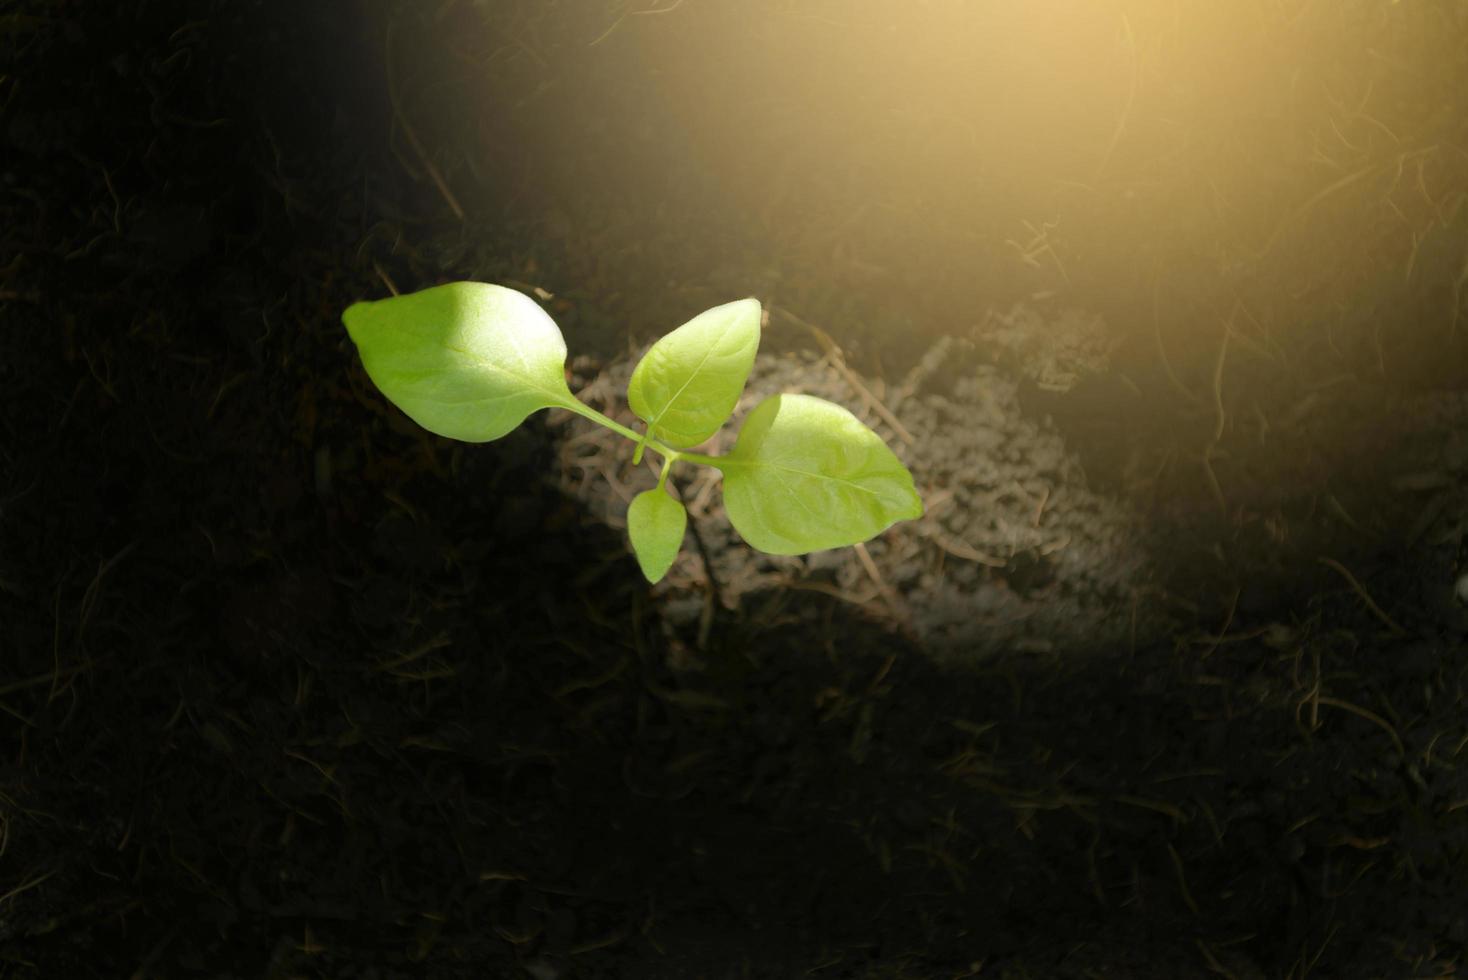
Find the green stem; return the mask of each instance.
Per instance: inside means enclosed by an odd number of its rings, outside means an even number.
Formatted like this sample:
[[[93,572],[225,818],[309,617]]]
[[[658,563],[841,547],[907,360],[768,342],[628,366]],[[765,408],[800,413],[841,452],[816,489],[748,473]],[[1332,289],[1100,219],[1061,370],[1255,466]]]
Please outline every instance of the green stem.
[[[569,402],[563,403],[561,407],[609,429],[628,439],[657,453],[665,459],[665,476],[667,464],[679,460],[712,466],[722,470],[725,460],[721,457],[675,450],[648,436],[637,432],[619,423],[575,398]]]
[[[711,466],[723,470],[728,461],[725,457],[680,451],[676,451],[675,455],[678,459],[694,463]]]
[[[575,398],[567,402],[563,403],[561,407],[614,431],[635,442],[641,441],[642,436],[633,430],[617,422]],[[665,448],[655,442],[649,441],[650,448],[666,455]]]

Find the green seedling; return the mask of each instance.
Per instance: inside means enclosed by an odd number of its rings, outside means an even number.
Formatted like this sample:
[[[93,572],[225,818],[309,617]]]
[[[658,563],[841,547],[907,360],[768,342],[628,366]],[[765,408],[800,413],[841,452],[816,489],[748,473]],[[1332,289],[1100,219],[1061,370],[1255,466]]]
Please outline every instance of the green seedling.
[[[612,430],[635,443],[635,463],[649,450],[662,459],[658,485],[633,499],[626,519],[634,554],[650,583],[662,579],[681,549],[687,520],[686,508],[666,490],[672,465],[682,462],[712,466],[721,471],[726,511],[733,526],[752,547],[772,554],[793,555],[856,544],[874,537],[897,521],[920,517],[923,507],[911,474],[878,436],[843,407],[803,394],[779,394],[761,401],[746,417],[731,452],[716,456],[691,451],[719,431],[732,414],[753,365],[761,330],[761,306],[754,298],[710,308],[656,342],[637,365],[629,383],[628,404],[646,426],[640,434],[579,401],[568,388],[565,369],[566,345],[557,325],[535,301],[515,290],[485,283],[456,282],[378,301],[352,304],[342,318],[372,381],[390,401],[426,430],[464,442],[484,442],[501,438],[539,409],[562,408]]]

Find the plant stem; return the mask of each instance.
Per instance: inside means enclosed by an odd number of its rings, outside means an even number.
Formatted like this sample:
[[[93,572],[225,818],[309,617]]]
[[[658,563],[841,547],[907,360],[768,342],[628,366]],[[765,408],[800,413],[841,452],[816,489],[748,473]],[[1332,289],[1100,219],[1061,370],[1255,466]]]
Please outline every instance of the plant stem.
[[[676,458],[681,460],[713,467],[722,471],[728,461],[723,456],[712,456],[703,454],[680,451],[675,451]]]
[[[561,407],[614,431],[635,442],[641,440],[642,436],[629,428],[624,426],[575,398],[570,401],[563,403]],[[663,446],[651,440],[648,445],[656,451],[663,452]]]
[[[669,462],[682,460],[723,469],[724,460],[720,457],[676,450],[666,446],[657,440],[649,438],[619,423],[575,398],[571,402],[563,403],[562,407],[611,430],[628,439],[657,453]]]

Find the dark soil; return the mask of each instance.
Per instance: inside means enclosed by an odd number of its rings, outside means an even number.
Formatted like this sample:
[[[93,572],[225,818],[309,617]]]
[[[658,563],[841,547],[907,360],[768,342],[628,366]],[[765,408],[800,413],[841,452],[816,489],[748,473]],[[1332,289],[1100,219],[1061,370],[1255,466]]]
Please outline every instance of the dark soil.
[[[921,194],[858,221],[841,182],[882,180],[859,155],[845,176],[813,152],[866,124],[754,99],[729,121],[771,158],[770,173],[727,175],[698,100],[743,84],[736,73],[696,86],[650,69],[667,43],[716,68],[717,36],[768,42],[759,70],[779,76],[805,56],[838,70],[839,23],[781,32],[708,4],[688,41],[674,14],[640,16],[627,4],[181,2],[20,2],[0,8],[0,977],[662,978],[1447,977],[1462,969],[1468,940],[1468,618],[1453,597],[1468,516],[1468,431],[1453,188],[1431,183],[1444,205],[1407,283],[1332,294],[1334,278],[1373,264],[1294,258],[1228,270],[1210,289],[1301,330],[1263,342],[1238,318],[1234,346],[1161,361],[1193,282],[1143,290],[1151,253],[1103,254],[1078,237],[1066,287],[1009,248],[1025,202],[962,215]],[[798,317],[772,320],[759,377],[859,402],[797,320],[823,324],[865,384],[897,405],[920,489],[955,502],[869,545],[878,579],[848,553],[773,563],[747,552],[709,507],[670,581],[648,588],[602,494],[568,480],[565,420],[541,415],[498,443],[459,445],[422,432],[373,390],[338,319],[352,300],[466,277],[542,289],[590,387],[626,371],[625,351],[705,307],[747,293]],[[1109,317],[1107,359],[1063,380],[994,323],[1057,323],[1078,308]],[[1184,178],[1148,171],[1147,88],[1106,165],[1160,194],[1121,214],[1098,197],[1091,216],[1132,234],[1156,218]],[[1446,55],[1432,65],[1437,146],[1463,136],[1457,65]],[[995,178],[1059,180],[1043,147],[1030,146]],[[1391,36],[1372,19],[1373,46],[1439,36],[1416,20]],[[676,122],[695,149],[665,165],[658,155]],[[1346,60],[1355,23],[1344,16],[1326,54]],[[1174,228],[1162,251],[1197,257],[1204,247]]]

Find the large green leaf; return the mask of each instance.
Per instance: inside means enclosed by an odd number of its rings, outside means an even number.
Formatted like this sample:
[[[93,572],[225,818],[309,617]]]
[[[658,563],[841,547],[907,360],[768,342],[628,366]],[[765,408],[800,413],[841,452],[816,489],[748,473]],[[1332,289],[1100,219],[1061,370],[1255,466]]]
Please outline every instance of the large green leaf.
[[[665,575],[681,549],[687,522],[687,515],[683,504],[669,495],[661,486],[638,494],[630,504],[627,517],[628,529],[634,552],[643,573],[649,582],[656,583]]]
[[[456,282],[374,302],[356,302],[343,313],[343,320],[370,377],[387,398],[421,426],[437,434],[469,442],[483,442],[503,437],[537,409],[575,403],[564,378],[566,347],[558,327],[534,300],[512,289],[484,283]]]
[[[761,314],[759,301],[752,298],[718,306],[703,312],[656,342],[637,365],[629,382],[628,401],[633,411],[648,424],[648,436],[674,448],[688,448],[707,440],[725,423],[736,405],[754,361],[760,337]]]
[[[733,451],[720,459],[726,510],[733,526],[750,545],[767,553],[791,555],[850,545],[869,539],[899,520],[919,518],[924,510],[911,475],[879,436],[844,408],[813,396],[786,393],[763,400],[745,419]]]

